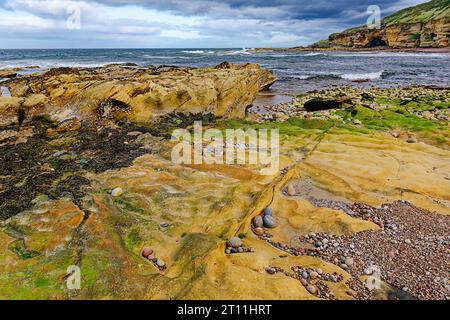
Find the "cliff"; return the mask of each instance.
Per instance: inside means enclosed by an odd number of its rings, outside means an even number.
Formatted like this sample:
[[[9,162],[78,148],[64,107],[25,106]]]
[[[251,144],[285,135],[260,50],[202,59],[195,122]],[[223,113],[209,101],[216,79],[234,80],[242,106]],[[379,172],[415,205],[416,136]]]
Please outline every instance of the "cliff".
[[[365,26],[349,29],[342,32],[330,35],[327,45],[331,47],[360,48],[382,47],[383,46],[393,48],[425,48],[448,47],[450,43],[450,0],[435,0],[413,7],[402,10],[383,19],[380,29],[369,29]],[[323,47],[323,41],[315,45],[318,47]]]

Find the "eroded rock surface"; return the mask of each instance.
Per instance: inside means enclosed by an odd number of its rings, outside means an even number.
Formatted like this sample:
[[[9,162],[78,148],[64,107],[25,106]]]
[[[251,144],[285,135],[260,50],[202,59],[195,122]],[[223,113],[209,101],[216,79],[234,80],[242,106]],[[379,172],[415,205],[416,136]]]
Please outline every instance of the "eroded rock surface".
[[[371,99],[359,92],[343,88],[341,92],[328,91],[299,97],[294,104],[320,96],[330,99],[353,95],[351,105],[349,99],[336,116],[304,111],[312,116],[288,118],[283,121],[218,121],[210,114],[167,113],[157,125],[141,126],[138,106],[127,114],[129,121],[115,121],[122,104],[110,105],[104,102],[129,87],[149,84],[131,80],[155,77],[146,70],[113,66],[108,68],[123,75],[123,81],[110,79],[103,69],[85,71],[77,69],[53,70],[48,75],[19,78],[9,83],[14,97],[27,81],[37,93],[23,93],[20,104],[27,100],[46,101],[43,105],[29,107],[36,116],[19,126],[15,123],[0,127],[0,220],[0,298],[15,299],[333,299],[418,298],[447,299],[448,273],[446,262],[448,237],[445,233],[450,218],[448,124],[436,116],[425,119],[416,115],[413,110],[448,109],[447,91],[425,90],[419,99],[409,101],[412,88],[397,92],[399,101],[373,99],[380,108],[360,105]],[[166,134],[173,128],[184,127],[191,129],[193,121],[201,119],[218,130],[233,128],[280,128],[280,170],[271,176],[261,175],[259,165],[217,164],[178,165],[171,161],[173,144]],[[202,73],[226,82],[217,72],[237,74],[260,70],[250,66],[236,68],[224,65],[212,70],[159,70],[160,74],[191,74],[193,81]],[[380,288],[370,291],[365,284],[371,261],[388,270],[380,275]],[[81,289],[69,290],[66,285],[72,265],[81,269]],[[273,228],[265,228],[263,216],[270,215],[276,222]],[[95,101],[94,106],[115,117],[100,116],[87,101]],[[70,88],[77,92],[83,85],[86,91],[77,99],[70,95]],[[269,81],[259,78],[254,84],[255,93]],[[231,238],[239,245],[232,253],[226,245]],[[371,251],[371,243],[378,239],[382,247]],[[61,96],[50,96],[64,82]],[[60,117],[48,116],[52,107],[61,113]],[[94,99],[90,87],[98,88],[98,100]],[[429,262],[433,262],[428,274],[422,274]],[[101,80],[88,80],[97,71]],[[416,219],[407,221],[409,211]],[[245,144],[246,153],[255,151]],[[7,109],[1,119],[9,119]],[[73,77],[75,82],[59,80]],[[400,103],[404,108],[397,112]]]
[[[161,116],[171,113],[210,113],[219,118],[244,118],[246,107],[251,105],[259,91],[267,88],[277,80],[273,73],[254,64],[234,65],[226,62],[214,68],[142,67],[123,65],[112,65],[101,68],[88,69],[68,68],[53,69],[41,75],[32,75],[20,77],[3,83],[11,92],[12,98],[0,97],[0,110],[3,124],[11,123],[21,109],[27,122],[35,116],[45,114],[57,119],[62,119],[70,115],[81,117],[99,117],[118,121],[125,118],[138,123],[149,123]]]

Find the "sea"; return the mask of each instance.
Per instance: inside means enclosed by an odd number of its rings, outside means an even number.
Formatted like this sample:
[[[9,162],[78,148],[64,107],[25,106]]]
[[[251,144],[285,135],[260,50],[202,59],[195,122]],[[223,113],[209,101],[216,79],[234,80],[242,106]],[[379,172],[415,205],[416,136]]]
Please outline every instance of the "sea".
[[[96,67],[116,63],[134,63],[142,66],[151,65],[190,66],[196,67],[213,66],[225,61],[236,63],[256,63],[275,72],[279,79],[272,88],[271,92],[277,99],[310,91],[343,85],[388,87],[393,86],[428,85],[450,87],[450,53],[394,52],[381,51],[359,52],[342,52],[338,51],[328,52],[286,52],[282,51],[262,52],[246,49],[35,49],[31,50],[0,50],[0,68],[20,67],[33,66],[21,72],[23,74],[48,70],[49,68],[66,66],[77,67]]]

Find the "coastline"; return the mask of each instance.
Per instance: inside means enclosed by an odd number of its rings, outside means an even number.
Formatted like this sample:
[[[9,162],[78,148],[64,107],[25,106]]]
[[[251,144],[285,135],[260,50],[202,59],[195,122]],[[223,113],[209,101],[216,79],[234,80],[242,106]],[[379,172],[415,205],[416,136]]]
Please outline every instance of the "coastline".
[[[333,52],[337,51],[348,52],[407,52],[430,53],[446,53],[450,54],[450,47],[434,48],[398,48],[382,47],[364,48],[342,47],[319,48],[315,47],[293,47],[291,48],[257,48],[249,50],[251,52]]]

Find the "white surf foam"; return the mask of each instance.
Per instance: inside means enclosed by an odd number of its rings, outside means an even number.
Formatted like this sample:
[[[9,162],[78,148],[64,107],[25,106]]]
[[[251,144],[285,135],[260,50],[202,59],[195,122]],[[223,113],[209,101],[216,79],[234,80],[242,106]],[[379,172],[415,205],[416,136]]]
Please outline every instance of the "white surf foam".
[[[340,77],[345,80],[355,81],[360,80],[376,80],[381,78],[384,72],[383,69],[382,71],[369,73],[354,73],[342,74]]]

